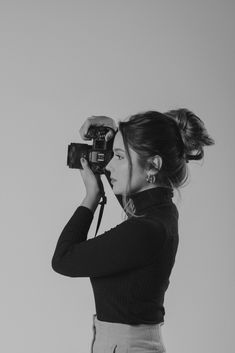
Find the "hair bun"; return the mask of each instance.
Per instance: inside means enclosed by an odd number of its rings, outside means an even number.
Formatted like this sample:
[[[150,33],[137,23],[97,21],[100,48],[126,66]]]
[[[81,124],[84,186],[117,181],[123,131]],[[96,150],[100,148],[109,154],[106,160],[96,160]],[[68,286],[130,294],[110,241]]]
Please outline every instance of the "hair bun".
[[[183,151],[184,149],[183,157],[186,161],[187,164],[189,161],[188,155],[187,152],[187,143],[186,139],[187,129],[187,125],[189,117],[189,115],[191,112],[186,109],[179,109],[178,111],[178,115],[176,121],[179,133],[181,137],[183,144]]]
[[[183,156],[187,162],[190,160],[198,160],[203,158],[204,154],[203,146],[213,145],[215,143],[213,139],[209,136],[204,124],[202,120],[191,111],[185,108],[181,108],[176,110],[170,110],[164,114],[172,118],[173,118],[177,125],[178,129],[177,129],[180,135],[183,146]],[[192,154],[191,152],[195,152],[196,150],[196,154]]]

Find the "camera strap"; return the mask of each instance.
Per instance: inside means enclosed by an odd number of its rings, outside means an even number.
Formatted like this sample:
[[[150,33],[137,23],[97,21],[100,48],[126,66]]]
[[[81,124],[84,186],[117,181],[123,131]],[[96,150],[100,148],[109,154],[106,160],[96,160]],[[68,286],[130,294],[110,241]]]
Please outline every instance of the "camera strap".
[[[102,201],[98,203],[101,205],[98,219],[96,231],[95,235],[95,237],[97,233],[99,228],[103,213],[104,207],[105,203],[106,205],[107,199],[105,195],[104,193],[102,196]]]
[[[104,186],[103,188],[103,184],[101,181],[100,185],[102,201],[99,202],[100,206],[101,205],[99,214],[98,219],[96,231],[95,236],[95,238],[98,231],[102,217],[104,208],[104,206],[107,202],[107,197],[105,195]]]

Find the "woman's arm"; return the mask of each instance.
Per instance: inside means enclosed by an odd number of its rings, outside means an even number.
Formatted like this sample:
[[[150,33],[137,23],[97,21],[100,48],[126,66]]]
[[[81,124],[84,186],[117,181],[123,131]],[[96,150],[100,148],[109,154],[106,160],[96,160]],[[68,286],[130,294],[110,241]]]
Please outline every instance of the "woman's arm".
[[[101,197],[99,196],[95,197],[97,196],[90,196],[88,193],[82,202],[80,206],[82,206],[86,207],[92,211],[93,213],[94,214],[97,207],[100,201]]]
[[[130,269],[144,266],[149,264],[160,255],[163,246],[166,238],[166,232],[163,225],[159,222],[153,222],[149,220],[137,219],[134,220],[130,219],[125,221],[113,228],[94,238],[87,240],[87,236],[93,217],[93,212],[86,207],[80,205],[76,210],[71,218],[64,228],[58,240],[52,260],[52,267],[54,271],[65,276],[74,277],[100,277],[125,271]]]

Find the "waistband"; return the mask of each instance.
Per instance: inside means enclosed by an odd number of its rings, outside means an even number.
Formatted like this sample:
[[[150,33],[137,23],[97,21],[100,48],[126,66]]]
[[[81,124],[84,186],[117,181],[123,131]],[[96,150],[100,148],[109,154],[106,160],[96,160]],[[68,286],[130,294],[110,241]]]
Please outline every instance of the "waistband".
[[[94,314],[93,317],[93,324],[95,327],[97,331],[97,333],[113,336],[120,336],[123,338],[126,336],[130,337],[143,335],[144,333],[148,332],[155,334],[161,331],[161,326],[165,323],[163,322],[156,324],[144,324],[132,325],[121,323],[117,323],[102,321],[98,320],[97,315],[98,314]]]

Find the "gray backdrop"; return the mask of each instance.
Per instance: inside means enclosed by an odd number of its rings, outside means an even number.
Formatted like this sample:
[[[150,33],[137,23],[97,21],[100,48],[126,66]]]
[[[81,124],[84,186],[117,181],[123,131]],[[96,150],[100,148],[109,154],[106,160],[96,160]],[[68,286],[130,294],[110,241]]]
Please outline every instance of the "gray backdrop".
[[[231,352],[233,347],[234,303],[234,216],[234,98],[235,88],[234,1],[196,0],[165,1],[141,0],[106,1],[50,0],[33,1],[1,0],[0,6],[1,80],[1,241],[1,351],[7,353],[89,353],[92,336],[92,316],[95,312],[94,300],[89,278],[69,278],[55,273],[51,267],[51,259],[59,236],[63,228],[85,196],[85,188],[79,171],[66,167],[67,147],[70,142],[85,142],[80,139],[79,130],[86,118],[92,115],[106,115],[118,120],[142,110],[155,109],[163,112],[169,109],[185,107],[194,111],[204,122],[216,145],[206,148],[204,161],[189,163],[190,180],[181,191],[182,202],[175,193],[174,198],[180,214],[180,242],[170,284],[165,297],[165,323],[162,330],[167,353]],[[109,186],[103,178],[108,199],[99,234],[122,221],[122,211]],[[99,210],[98,206],[88,237],[94,237]]]

